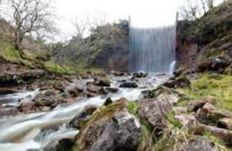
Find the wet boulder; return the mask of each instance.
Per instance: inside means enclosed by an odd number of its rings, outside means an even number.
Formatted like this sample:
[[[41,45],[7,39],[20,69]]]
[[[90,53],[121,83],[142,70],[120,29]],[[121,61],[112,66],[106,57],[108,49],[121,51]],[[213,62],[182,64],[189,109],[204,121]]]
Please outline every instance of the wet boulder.
[[[145,78],[149,75],[147,73],[141,72],[135,72],[137,73],[133,73],[133,78],[132,76],[133,80],[135,78]]]
[[[100,89],[100,93],[103,94],[116,93],[120,90],[118,88],[108,87],[104,87]]]
[[[97,111],[83,127],[78,135],[76,140],[76,144],[73,148],[74,151],[80,150],[97,151],[133,151],[137,150],[140,141],[141,133],[141,129],[140,124],[137,118],[127,112],[126,108],[126,104],[127,104],[124,100],[120,100],[113,103],[108,106]]]
[[[53,108],[54,107],[63,102],[63,100],[60,95],[60,91],[52,90],[47,90],[49,91],[45,91],[41,93],[34,98],[33,102],[35,102],[35,105],[38,106],[45,107],[43,106],[48,106]]]
[[[105,102],[104,103],[105,106],[107,106],[113,103],[113,100],[111,98],[107,98]]]
[[[105,77],[106,78],[96,78],[94,84],[101,87],[108,87],[112,84],[111,83],[109,79]]]
[[[142,92],[144,96],[144,98],[148,98],[146,99],[152,98],[165,99],[165,98],[169,100],[171,104],[176,104],[178,102],[179,98],[183,96],[183,95],[178,92],[174,90],[163,86],[160,86],[155,89],[150,91],[144,91]]]
[[[49,145],[44,148],[43,147],[43,151],[64,151],[71,150],[74,144],[74,141],[70,139],[64,139],[60,140],[57,144],[53,145]],[[29,151],[33,151],[35,150],[31,150]]]
[[[95,85],[92,83],[87,83],[86,90],[89,92],[98,94],[99,92],[100,94],[100,90],[101,88],[100,87]]]
[[[171,78],[162,85],[169,88],[186,88],[191,86],[191,82],[190,81],[186,76],[182,75],[178,77],[173,77]]]
[[[113,71],[111,71],[111,74],[115,76],[124,76],[125,74],[125,72]]]
[[[118,87],[123,88],[138,88],[138,84],[134,82],[125,82],[123,83]]]
[[[83,111],[77,114],[70,123],[70,126],[74,128],[80,129],[84,122],[87,122],[85,121],[89,120],[90,116],[97,110],[97,107],[93,106],[86,106],[83,110]]]

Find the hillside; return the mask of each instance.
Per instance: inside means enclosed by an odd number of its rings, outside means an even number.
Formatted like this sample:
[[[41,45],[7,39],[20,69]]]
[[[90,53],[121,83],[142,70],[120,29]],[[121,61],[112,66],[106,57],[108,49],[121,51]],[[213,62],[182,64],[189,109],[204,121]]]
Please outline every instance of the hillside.
[[[187,65],[189,69],[194,71],[198,67],[204,63],[206,66],[206,62],[218,57],[222,59],[226,64],[230,64],[230,60],[232,56],[232,35],[231,37],[232,29],[232,1],[228,1],[208,12],[202,17],[197,20],[193,21],[183,21],[179,22],[178,29],[178,47],[177,52],[180,65]],[[224,69],[220,72],[225,72],[226,69],[229,73],[230,68]]]

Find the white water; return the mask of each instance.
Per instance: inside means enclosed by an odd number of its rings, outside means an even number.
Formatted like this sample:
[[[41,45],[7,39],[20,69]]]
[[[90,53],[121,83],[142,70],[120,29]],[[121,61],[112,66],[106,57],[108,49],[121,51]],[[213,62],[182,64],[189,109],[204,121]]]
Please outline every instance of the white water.
[[[10,94],[4,95],[0,95],[0,104],[2,104],[12,106],[16,106],[19,102],[22,99],[29,98],[27,99],[33,100],[35,97],[36,96],[40,93],[39,89],[34,90],[36,91],[18,92],[20,93]]]
[[[176,61],[173,61],[170,65],[169,70],[169,74],[172,75],[174,73],[176,64]]]
[[[54,144],[60,140],[66,138],[72,138],[80,131],[68,127],[67,124],[79,113],[87,106],[91,105],[96,106],[101,106],[109,96],[113,100],[117,100],[123,97],[131,101],[138,100],[143,97],[142,92],[143,90],[152,89],[167,80],[169,77],[164,75],[162,76],[151,74],[146,78],[141,78],[137,83],[139,84],[139,88],[133,89],[120,89],[117,93],[113,94],[109,94],[105,96],[99,96],[82,100],[82,101],[75,103],[71,105],[61,105],[57,107],[52,111],[44,113],[37,113],[7,118],[0,120],[0,151],[25,151],[29,149],[41,149],[47,145]],[[123,80],[130,81],[130,77],[111,77],[113,82],[112,87],[118,87],[119,83],[118,80]],[[58,127],[58,130],[54,131],[53,129]],[[29,95],[25,95],[26,98]]]
[[[168,26],[153,28],[140,28],[131,26],[130,28],[129,41],[129,58],[130,70],[133,72],[143,71],[146,72],[165,72],[169,73],[170,71],[170,67],[171,63],[175,61],[175,57],[176,35],[176,24]]]

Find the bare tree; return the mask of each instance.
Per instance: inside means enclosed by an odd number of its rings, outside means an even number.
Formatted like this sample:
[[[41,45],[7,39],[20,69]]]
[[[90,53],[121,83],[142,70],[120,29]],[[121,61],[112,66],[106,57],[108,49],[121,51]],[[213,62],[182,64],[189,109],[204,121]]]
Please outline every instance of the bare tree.
[[[181,8],[180,12],[181,14],[183,19],[193,20],[197,19],[206,13],[210,10],[214,8],[214,6],[215,0],[186,0],[184,5]]]
[[[18,50],[22,50],[22,43],[25,37],[30,34],[37,34],[39,31],[46,30],[50,27],[51,24],[49,24],[50,20],[51,12],[49,11],[50,9],[50,5],[51,1],[50,0],[46,1],[40,0],[8,0],[11,8],[13,12],[11,17],[13,22],[15,26],[14,38],[15,42],[15,48]]]

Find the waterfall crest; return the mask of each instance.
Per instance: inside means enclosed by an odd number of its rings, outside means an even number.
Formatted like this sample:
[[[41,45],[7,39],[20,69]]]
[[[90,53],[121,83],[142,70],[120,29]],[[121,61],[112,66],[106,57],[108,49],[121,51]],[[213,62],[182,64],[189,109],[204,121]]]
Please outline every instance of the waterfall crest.
[[[170,72],[170,68],[171,64],[175,61],[175,56],[176,34],[176,25],[173,25],[169,26],[153,28],[142,28],[130,27],[129,40],[129,57],[130,71],[135,72],[141,71],[148,72]]]

